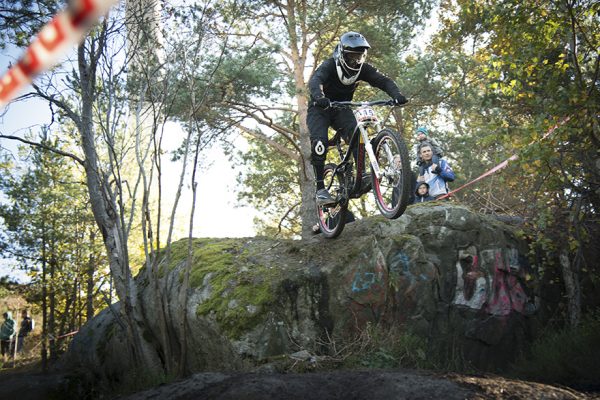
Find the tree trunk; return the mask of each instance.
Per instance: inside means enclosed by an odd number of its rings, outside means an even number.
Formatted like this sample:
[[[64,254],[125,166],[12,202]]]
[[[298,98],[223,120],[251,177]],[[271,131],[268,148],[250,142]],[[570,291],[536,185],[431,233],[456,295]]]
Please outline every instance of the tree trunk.
[[[581,294],[578,274],[570,261],[567,249],[563,248],[559,255],[562,274],[565,285],[566,295],[568,303],[568,319],[571,327],[575,327],[580,323],[581,307]]]
[[[89,238],[90,244],[90,251],[87,270],[86,271],[86,321],[89,321],[94,315],[94,307],[93,303],[94,295],[94,284],[95,262],[94,252],[95,232],[94,230],[90,230]]]
[[[101,170],[95,143],[95,132],[92,118],[93,104],[95,96],[95,76],[97,65],[93,59],[88,63],[85,56],[85,43],[78,47],[78,60],[81,88],[81,119],[78,128],[81,138],[82,149],[85,155],[84,166],[92,211],[97,224],[101,230],[116,293],[122,304],[122,310],[124,314],[127,340],[130,344],[132,359],[132,364],[140,367],[148,365],[142,346],[143,340],[138,323],[144,323],[137,302],[137,288],[131,274],[128,261],[127,240],[124,227],[122,226],[115,194],[111,186],[108,174]]]
[[[158,311],[154,314],[157,319],[159,330],[157,351],[166,373],[171,375],[176,374],[179,346],[172,328],[173,324],[170,318],[168,299],[165,295],[165,289],[160,279],[158,255],[154,248],[151,234],[152,230],[150,215],[150,191],[152,179],[148,179],[145,169],[146,150],[142,148],[143,139],[149,132],[154,137],[156,133],[156,118],[153,119],[152,127],[144,126],[142,115],[156,111],[144,100],[148,85],[146,82],[139,87],[135,117],[136,141],[135,148],[136,158],[143,184],[143,198],[141,210],[142,214],[142,229],[146,264],[151,268],[155,290],[158,295],[156,299]],[[162,190],[161,185],[160,168],[158,168],[158,190]],[[157,165],[160,158],[160,153],[155,153],[153,163]],[[157,227],[156,248],[160,246],[158,235],[159,227]],[[167,258],[169,254],[170,242],[167,242]]]
[[[46,256],[46,245],[45,224],[46,223],[42,222],[42,293],[42,344],[41,348],[42,368],[43,371],[47,371],[48,367],[47,346],[48,329],[47,322],[47,275],[46,271],[47,267]]]
[[[74,305],[69,323],[68,332],[74,331],[77,325],[77,321],[80,320],[80,316],[82,311],[81,306],[81,297],[80,295],[81,291],[81,287],[80,283],[79,278],[76,278],[73,289],[73,293],[72,293]]]
[[[299,119],[299,132],[301,155],[298,167],[299,181],[302,199],[300,215],[302,222],[302,238],[309,238],[313,235],[312,231],[312,227],[316,222],[315,185],[314,181],[315,179],[314,170],[311,163],[311,152],[310,137],[306,121],[307,111],[307,96],[303,89],[298,88],[297,98]],[[304,88],[305,84],[303,77],[304,62],[300,71],[298,66],[295,70],[297,85]]]
[[[50,289],[48,294],[49,298],[48,326],[48,333],[50,337],[49,346],[50,351],[49,358],[52,363],[58,358],[57,354],[56,341],[55,337],[58,335],[56,335],[55,312],[56,314],[55,305],[56,301],[55,296],[55,290],[54,285],[56,264],[56,260],[51,253],[51,258],[49,263],[50,267],[49,275]],[[54,250],[51,251],[54,253]]]
[[[306,120],[307,115],[308,95],[306,89],[306,83],[304,78],[304,74],[308,49],[305,21],[300,18],[299,25],[296,16],[295,2],[288,2],[288,7],[287,14],[289,23],[288,26],[288,33],[290,37],[290,42],[292,62],[294,69],[294,77],[296,93],[296,101],[298,106],[299,138],[301,154],[298,167],[299,179],[302,201],[300,215],[302,223],[302,238],[308,238],[312,236],[312,226],[316,221],[315,188],[314,179],[315,177],[311,162],[311,151],[310,136]],[[298,37],[297,30],[303,31],[302,37]]]
[[[302,201],[300,214],[302,223],[302,238],[308,238],[312,236],[312,226],[317,222],[316,217],[315,190],[315,177],[310,158],[311,149],[310,148],[310,140],[307,127],[304,133],[301,127],[300,132],[300,147],[302,152],[299,164],[299,179]],[[305,116],[300,117],[305,125]]]

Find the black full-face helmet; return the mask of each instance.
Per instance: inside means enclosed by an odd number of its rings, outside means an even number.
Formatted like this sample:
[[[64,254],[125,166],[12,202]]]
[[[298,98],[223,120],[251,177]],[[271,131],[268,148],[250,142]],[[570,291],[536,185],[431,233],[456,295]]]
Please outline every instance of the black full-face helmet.
[[[340,37],[340,41],[334,52],[334,57],[340,79],[343,83],[348,84],[353,83],[356,79],[366,59],[368,49],[370,48],[370,45],[362,34],[355,32],[347,32]]]

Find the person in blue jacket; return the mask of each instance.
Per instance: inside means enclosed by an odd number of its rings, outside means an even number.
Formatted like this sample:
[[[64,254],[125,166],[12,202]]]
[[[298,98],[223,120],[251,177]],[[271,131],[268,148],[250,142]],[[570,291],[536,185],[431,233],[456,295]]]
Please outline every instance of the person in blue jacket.
[[[432,147],[428,145],[421,146],[421,157],[425,166],[424,174],[418,178],[418,182],[426,182],[429,186],[429,195],[436,199],[448,193],[448,182],[454,181],[455,175],[452,169],[446,160],[440,158],[437,163],[432,162],[433,152]]]
[[[413,203],[414,204],[435,200],[435,198],[429,195],[429,186],[427,182],[419,182],[416,186],[415,197]]]
[[[433,151],[432,162],[438,164],[440,159],[443,157],[443,153],[442,146],[434,138],[430,137],[428,129],[425,127],[419,127],[416,132],[417,143],[414,147],[414,151],[416,156],[417,164],[419,167],[419,176],[422,176],[424,172],[424,164],[421,158],[420,150],[423,146],[427,145],[431,146]]]

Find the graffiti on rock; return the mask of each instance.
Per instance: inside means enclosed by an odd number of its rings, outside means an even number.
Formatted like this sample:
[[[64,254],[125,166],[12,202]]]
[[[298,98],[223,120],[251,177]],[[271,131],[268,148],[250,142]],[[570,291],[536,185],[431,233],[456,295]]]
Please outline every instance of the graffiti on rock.
[[[407,255],[400,251],[395,254],[390,260],[389,267],[390,273],[394,279],[392,283],[393,288],[397,288],[395,282],[397,281],[408,280],[409,284],[407,291],[409,291],[413,288],[417,281],[417,279],[410,269],[410,260]]]
[[[375,259],[362,259],[346,278],[348,302],[348,306],[354,316],[352,323],[354,327],[362,327],[367,323],[373,322],[390,321],[401,322],[408,316],[415,307],[418,300],[416,291],[420,283],[430,280],[434,276],[429,276],[419,272],[417,265],[404,251],[398,251],[386,257],[380,252]]]
[[[487,249],[480,252],[480,258],[477,254],[477,250],[473,245],[459,251],[458,260],[456,264],[457,280],[455,295],[453,303],[457,305],[464,306],[474,309],[483,310],[492,315],[502,316],[509,315],[513,310],[522,314],[528,301],[528,297],[524,289],[519,276],[522,270],[518,251],[512,248],[504,249]]]
[[[384,313],[386,301],[388,280],[388,273],[386,267],[385,257],[381,253],[373,260],[365,259],[345,277],[350,289],[348,293],[349,306],[359,327],[370,321],[378,321]]]
[[[361,272],[357,271],[355,274],[354,279],[352,283],[352,292],[360,292],[365,290],[369,290],[376,281],[376,277],[375,273],[371,272]]]
[[[489,303],[486,308],[486,311],[495,315],[508,315],[512,310],[522,313],[527,302],[527,296],[516,274],[520,270],[518,262],[518,254],[515,249],[510,249],[504,252],[499,251],[495,251],[493,291]],[[517,264],[512,264],[508,261],[517,259]]]
[[[466,306],[475,309],[481,309],[487,299],[488,294],[487,283],[488,279],[486,273],[480,266],[476,248],[474,246],[470,246],[466,249],[459,250],[458,260],[456,264],[457,276],[457,285],[455,295],[454,304]]]

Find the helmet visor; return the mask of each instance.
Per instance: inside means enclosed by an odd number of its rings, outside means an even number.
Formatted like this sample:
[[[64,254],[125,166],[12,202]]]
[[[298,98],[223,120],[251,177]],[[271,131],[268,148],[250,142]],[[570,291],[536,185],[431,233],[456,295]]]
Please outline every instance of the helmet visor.
[[[344,60],[348,67],[355,70],[359,69],[366,59],[367,51],[366,49],[364,50],[360,50],[356,51],[348,50],[344,51]]]

